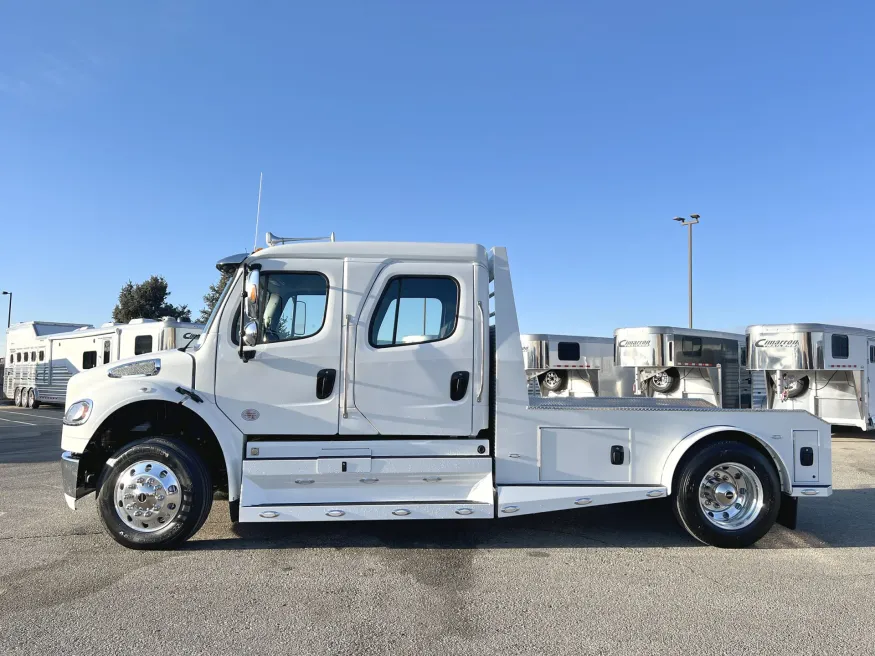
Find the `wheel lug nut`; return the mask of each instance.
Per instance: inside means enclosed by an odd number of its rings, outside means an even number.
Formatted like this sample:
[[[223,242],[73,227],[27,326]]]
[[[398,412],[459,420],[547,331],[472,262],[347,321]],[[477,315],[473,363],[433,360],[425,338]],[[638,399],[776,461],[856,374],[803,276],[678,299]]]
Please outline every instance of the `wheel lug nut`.
[[[145,482],[145,478],[143,477],[138,477],[136,481],[138,484],[142,484]]]

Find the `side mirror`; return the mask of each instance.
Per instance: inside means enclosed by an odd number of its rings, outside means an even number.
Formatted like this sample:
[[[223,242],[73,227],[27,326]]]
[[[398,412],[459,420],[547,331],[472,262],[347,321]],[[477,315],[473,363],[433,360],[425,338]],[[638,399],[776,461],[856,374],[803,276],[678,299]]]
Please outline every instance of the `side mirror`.
[[[256,346],[258,335],[258,325],[256,321],[250,321],[245,324],[243,331],[243,343],[247,346]]]
[[[259,269],[250,271],[246,284],[245,310],[247,315],[251,318],[258,318],[258,300],[260,277]]]

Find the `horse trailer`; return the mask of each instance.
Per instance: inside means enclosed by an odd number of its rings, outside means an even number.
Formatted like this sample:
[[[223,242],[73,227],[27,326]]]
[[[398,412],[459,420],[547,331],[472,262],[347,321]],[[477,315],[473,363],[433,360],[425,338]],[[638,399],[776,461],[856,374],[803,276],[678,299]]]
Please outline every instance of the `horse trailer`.
[[[530,395],[545,397],[627,397],[633,394],[633,374],[628,370],[617,367],[614,362],[613,342],[610,338],[545,334],[523,334],[521,338],[527,380]]]
[[[201,324],[180,322],[172,318],[159,320],[135,319],[126,324],[107,323],[98,328],[79,324],[56,324],[44,322],[30,322],[13,326],[7,332],[7,364],[4,374],[4,392],[18,407],[37,407],[41,404],[64,404],[67,384],[70,378],[80,371],[132,356],[184,346],[188,342],[199,336],[203,328]],[[63,327],[64,332],[51,329]]]
[[[615,330],[614,349],[616,365],[633,372],[634,395],[654,397],[702,399],[718,407],[729,408],[748,408],[762,406],[762,385],[756,385],[746,368],[745,335],[724,332],[660,326],[634,328],[623,328]]]
[[[769,409],[804,409],[834,425],[858,427],[863,430],[873,429],[875,420],[870,379],[875,373],[875,331],[858,328],[823,324],[801,323],[795,324],[752,325],[747,328],[748,370],[764,372],[766,384],[766,404]]]

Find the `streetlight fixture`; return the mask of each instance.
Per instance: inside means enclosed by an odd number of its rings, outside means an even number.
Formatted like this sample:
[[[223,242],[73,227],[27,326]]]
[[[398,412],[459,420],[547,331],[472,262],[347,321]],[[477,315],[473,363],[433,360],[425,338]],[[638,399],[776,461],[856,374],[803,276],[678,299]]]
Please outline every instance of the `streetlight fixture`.
[[[689,328],[693,328],[693,286],[692,233],[692,226],[699,223],[700,215],[696,214],[690,214],[690,220],[680,217],[675,217],[674,220],[679,222],[683,226],[687,226],[689,230],[688,237],[688,265],[689,269],[688,276],[689,316]]]
[[[12,296],[12,292],[2,291],[2,295],[9,295],[8,307],[7,328],[9,328],[11,324],[11,314]]]

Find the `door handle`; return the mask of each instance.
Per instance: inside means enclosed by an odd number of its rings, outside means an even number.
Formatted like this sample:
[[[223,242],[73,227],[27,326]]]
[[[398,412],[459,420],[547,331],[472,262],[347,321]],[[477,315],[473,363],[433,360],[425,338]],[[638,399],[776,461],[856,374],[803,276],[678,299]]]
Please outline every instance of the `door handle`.
[[[611,452],[610,457],[612,465],[622,465],[624,461],[624,447],[619,445],[615,445],[611,447]]]
[[[334,387],[336,376],[336,369],[322,369],[317,373],[316,390],[316,395],[318,399],[325,399],[331,396]]]
[[[466,394],[470,375],[469,371],[459,371],[452,374],[450,386],[450,397],[452,401],[458,401],[464,398]]]

